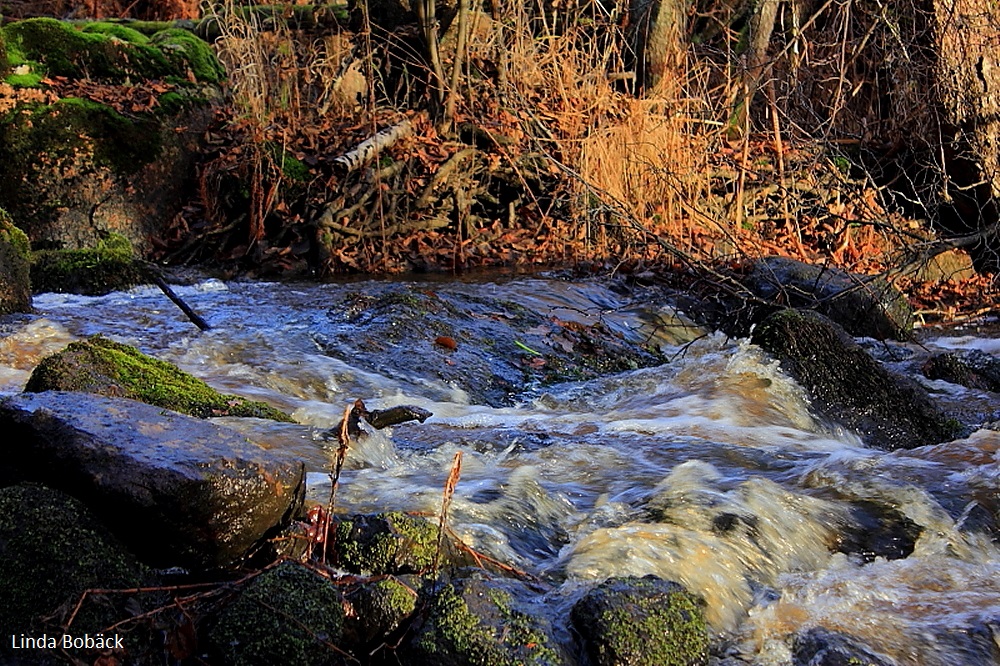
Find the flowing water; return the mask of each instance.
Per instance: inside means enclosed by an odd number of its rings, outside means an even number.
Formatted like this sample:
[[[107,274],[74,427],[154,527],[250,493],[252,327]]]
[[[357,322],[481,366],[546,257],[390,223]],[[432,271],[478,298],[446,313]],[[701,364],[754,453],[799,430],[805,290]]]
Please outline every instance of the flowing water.
[[[437,514],[453,455],[462,450],[465,460],[448,522],[471,547],[546,581],[545,603],[567,605],[587,583],[610,575],[655,575],[680,582],[706,600],[708,617],[720,644],[743,663],[792,664],[788,636],[817,625],[850,634],[899,665],[991,664],[1000,618],[1000,551],[990,537],[1000,504],[1000,431],[980,430],[961,440],[892,454],[868,449],[853,435],[811,416],[805,393],[762,351],[745,341],[651,326],[676,319],[667,307],[645,305],[604,285],[532,278],[499,283],[435,283],[434,288],[509,299],[543,315],[587,324],[600,320],[627,338],[658,344],[671,360],[664,365],[530,391],[517,406],[496,408],[470,404],[465,390],[433,379],[433,364],[447,362],[441,353],[427,359],[428,371],[420,377],[331,355],[319,341],[337,332],[327,304],[338,291],[376,289],[380,283],[326,284],[225,283],[210,279],[177,290],[214,328],[199,332],[154,287],[90,298],[49,294],[35,298],[36,316],[8,319],[0,329],[0,392],[18,392],[39,359],[78,338],[101,332],[182,367],[220,389],[269,402],[292,413],[298,424],[239,423],[267,446],[288,448],[306,460],[312,498],[326,500],[333,445],[323,435],[358,397],[372,409],[410,403],[434,412],[431,419],[374,432],[351,448],[338,491],[337,507],[350,512],[402,510]],[[897,555],[861,556],[844,541],[874,539],[890,526],[864,507],[884,507],[917,537]],[[979,347],[996,354],[998,341],[967,336],[925,340],[929,348]],[[988,403],[997,397],[930,381],[931,390]]]

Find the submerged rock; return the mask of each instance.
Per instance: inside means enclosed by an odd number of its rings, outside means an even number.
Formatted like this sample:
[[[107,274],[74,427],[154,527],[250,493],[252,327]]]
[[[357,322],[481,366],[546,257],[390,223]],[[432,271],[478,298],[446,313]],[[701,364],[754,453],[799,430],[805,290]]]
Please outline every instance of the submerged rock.
[[[925,363],[922,369],[925,376],[930,379],[940,379],[970,388],[1000,393],[1000,359],[980,350],[972,349],[945,353],[935,355]]]
[[[589,592],[572,609],[571,620],[591,659],[598,666],[692,666],[707,663],[709,637],[701,601],[678,584],[651,576],[640,578],[611,578]]]
[[[878,657],[858,640],[845,634],[820,627],[816,627],[795,635],[792,642],[794,666],[892,666],[893,662]]]
[[[494,579],[482,571],[475,571],[467,577],[455,580],[434,590],[427,602],[425,622],[416,629],[402,662],[424,666],[466,666],[472,664],[480,666],[555,666],[570,663],[554,639],[549,621],[535,613],[531,613],[517,599],[528,595],[524,585],[512,579]]]
[[[388,285],[373,288],[370,293],[346,293],[329,309],[328,320],[312,336],[325,353],[349,360],[352,365],[414,381],[429,390],[440,386],[440,392],[429,397],[447,397],[446,392],[463,391],[472,403],[499,406],[512,405],[533,387],[571,380],[584,380],[607,374],[656,365],[665,361],[660,353],[629,343],[602,324],[586,325],[546,317],[510,301],[457,292],[435,291],[407,285]]]
[[[0,208],[0,315],[18,312],[31,312],[32,302],[29,270],[31,255],[30,246],[27,236],[14,224],[7,212]]]
[[[787,309],[770,316],[754,332],[752,341],[779,359],[783,369],[801,384],[809,394],[814,408],[823,416],[858,433],[868,446],[887,450],[909,448],[951,440],[960,434],[961,424],[939,410],[922,387],[914,381],[890,372],[878,363],[838,326],[822,315],[812,311]]]
[[[61,638],[64,632],[60,629],[84,591],[91,588],[129,589],[151,584],[151,573],[141,565],[80,501],[61,492],[36,484],[21,484],[0,489],[0,588],[3,592],[3,602],[0,606],[0,626],[4,626],[5,640],[0,643],[0,663],[63,663],[54,649],[51,653],[30,649],[11,651],[12,640],[21,634],[36,637],[44,633]],[[141,609],[137,593],[136,594],[93,595],[81,607],[67,634],[80,635],[88,632],[94,635],[115,622],[126,619]],[[97,652],[92,650],[69,650],[69,656],[91,663]],[[123,628],[118,635],[127,633]]]
[[[81,498],[115,533],[149,564],[204,569],[229,566],[242,558],[276,528],[283,526],[302,505],[304,490],[304,466],[299,460],[261,448],[228,428],[142,403],[87,394],[49,391],[12,396],[0,401],[0,431],[5,432],[0,459],[9,477],[37,480]]]
[[[266,664],[284,664],[300,666],[332,666],[357,662],[346,657],[340,646],[343,631],[344,611],[342,594],[330,579],[299,563],[285,561],[257,576],[241,589],[235,601],[226,607],[209,633],[210,650],[215,656],[213,662],[230,666],[258,666]]]
[[[25,387],[25,392],[72,391],[132,399],[197,417],[228,416],[265,418],[290,423],[291,417],[265,403],[220,393],[203,382],[169,363],[147,356],[134,347],[113,341],[100,335],[95,335],[85,340],[72,343],[63,350],[42,360],[33,372]]]

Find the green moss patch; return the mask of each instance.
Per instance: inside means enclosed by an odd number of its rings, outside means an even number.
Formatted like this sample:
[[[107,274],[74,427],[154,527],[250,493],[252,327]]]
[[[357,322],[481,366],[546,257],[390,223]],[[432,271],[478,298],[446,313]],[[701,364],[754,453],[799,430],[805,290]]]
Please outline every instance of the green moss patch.
[[[93,78],[116,82],[132,79],[156,79],[174,75],[178,73],[159,50],[142,44],[132,43],[99,31],[86,32],[68,23],[48,18],[37,18],[12,23],[3,29],[12,65],[26,64],[38,72],[51,76],[64,76],[70,78]]]
[[[571,615],[573,626],[582,638],[593,663],[599,666],[626,664],[633,666],[691,666],[707,663],[709,636],[701,602],[678,584],[648,576],[644,578],[614,578],[606,581],[590,592],[574,606]]]
[[[61,607],[71,609],[83,591],[89,588],[129,589],[148,583],[148,573],[96,519],[81,502],[63,493],[33,484],[24,484],[0,489],[0,588],[5,592],[0,608],[0,623],[10,635],[44,628],[41,619]],[[73,624],[73,633],[94,632],[128,616],[125,606],[129,601],[129,594],[98,597],[84,605]]]
[[[169,363],[144,355],[134,347],[116,342],[99,335],[69,345],[66,349],[42,360],[32,374],[25,388],[29,393],[51,390],[78,391],[114,397],[124,397],[198,417],[225,416],[256,417],[291,423],[291,417],[265,403],[220,393],[203,382]]]
[[[29,272],[31,254],[28,239],[24,232],[15,225],[7,212],[0,208],[0,315],[15,312],[29,312],[31,308],[31,294]]]
[[[191,75],[198,81],[210,83],[216,83],[222,81],[225,77],[225,71],[208,44],[190,32],[182,29],[166,29],[153,35],[151,43],[159,49],[181,76]]]
[[[253,579],[240,593],[236,601],[222,612],[209,637],[216,659],[211,662],[233,666],[272,664],[320,665],[329,666],[347,662],[339,652],[344,616],[342,597],[331,581],[300,564],[287,561]]]
[[[145,45],[150,42],[149,37],[138,31],[124,25],[116,23],[98,21],[86,24],[82,29],[82,33],[93,33],[107,35],[117,40],[131,44]]]
[[[336,555],[338,565],[351,571],[375,574],[390,574],[417,573],[430,568],[436,552],[438,537],[437,525],[423,518],[411,516],[399,511],[373,515],[357,515],[336,525]]]
[[[88,295],[98,295],[129,288],[149,281],[148,270],[143,262],[136,260],[131,244],[122,235],[111,234],[94,248],[70,250],[44,250],[35,252],[32,257],[32,287],[36,293],[51,292],[76,293]]]
[[[38,76],[62,76],[70,78],[93,78],[115,83],[148,79],[180,78],[188,81],[190,72],[196,81],[217,82],[223,78],[224,72],[207,43],[187,31],[176,29],[162,30],[151,38],[132,27],[112,22],[94,22],[80,26],[49,18],[36,18],[15,22],[3,28],[2,34],[7,46],[11,66],[26,65]]]
[[[12,178],[12,182],[2,184],[12,187],[19,186],[20,181],[34,169],[78,156],[82,153],[92,152],[95,165],[109,167],[118,175],[130,175],[157,158],[163,149],[158,125],[153,120],[144,118],[126,118],[109,107],[92,101],[76,98],[65,98],[53,104],[27,109],[11,118],[12,122],[0,126],[0,156],[9,175],[0,177],[0,182]]]
[[[530,615],[519,609],[513,595],[507,588],[516,585],[514,581],[492,580],[477,572],[473,576],[444,585],[428,602],[428,619],[414,637],[411,647],[413,654],[412,663],[441,665],[476,664],[482,666],[557,666],[568,662],[550,635],[551,627],[544,618]]]

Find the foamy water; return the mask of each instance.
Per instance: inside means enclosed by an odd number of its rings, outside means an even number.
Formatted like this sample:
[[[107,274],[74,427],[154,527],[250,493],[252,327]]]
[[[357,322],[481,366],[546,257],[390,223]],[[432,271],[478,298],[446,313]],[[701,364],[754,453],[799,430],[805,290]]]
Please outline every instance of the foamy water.
[[[37,361],[73,340],[99,332],[175,363],[222,390],[268,401],[294,415],[297,425],[247,421],[237,425],[266,445],[290,449],[307,461],[312,498],[327,498],[332,443],[322,437],[356,398],[374,409],[409,403],[432,411],[432,419],[375,432],[352,446],[337,494],[343,511],[407,510],[436,515],[454,454],[461,450],[465,461],[450,516],[451,528],[475,549],[533,574],[548,585],[548,599],[568,598],[584,585],[611,575],[656,575],[679,582],[704,598],[715,635],[747,663],[791,664],[789,635],[818,625],[855,636],[898,664],[966,664],[978,657],[971,647],[965,661],[953,661],[961,635],[1000,619],[1000,552],[976,527],[978,517],[996,509],[1000,492],[1000,433],[981,430],[962,440],[892,454],[864,449],[856,436],[813,417],[806,394],[764,352],[748,342],[701,334],[665,304],[635,302],[601,285],[532,279],[504,284],[435,286],[519,301],[537,312],[586,324],[602,321],[629,339],[656,341],[671,359],[666,365],[534,390],[518,406],[495,408],[472,404],[462,389],[434,379],[371,370],[323,353],[314,336],[327,323],[326,305],[343,285],[228,284],[212,280],[177,290],[214,328],[200,333],[153,287],[96,298],[50,295],[35,298],[37,316],[10,323],[0,341],[0,391],[19,391]],[[912,554],[902,559],[869,561],[838,552],[839,539],[856,526],[856,506],[888,506],[923,530]],[[942,349],[973,348],[1000,354],[998,341],[948,336],[927,343]]]

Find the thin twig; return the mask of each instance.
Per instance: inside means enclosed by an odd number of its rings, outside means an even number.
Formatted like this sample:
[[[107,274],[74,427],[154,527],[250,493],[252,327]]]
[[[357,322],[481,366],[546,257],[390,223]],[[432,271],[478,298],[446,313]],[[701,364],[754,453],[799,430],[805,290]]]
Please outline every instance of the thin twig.
[[[444,489],[439,525],[438,538],[437,547],[432,565],[431,574],[432,578],[436,578],[438,571],[441,556],[444,545],[445,534],[447,529],[447,519],[449,510],[461,472],[462,455],[462,451],[460,450],[455,453],[451,469],[446,481]]]

